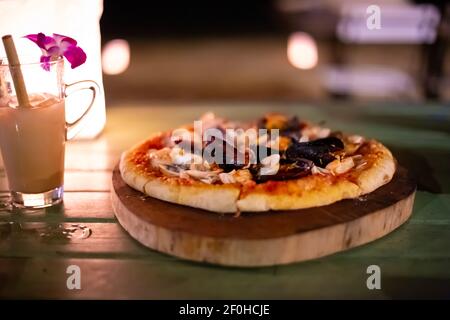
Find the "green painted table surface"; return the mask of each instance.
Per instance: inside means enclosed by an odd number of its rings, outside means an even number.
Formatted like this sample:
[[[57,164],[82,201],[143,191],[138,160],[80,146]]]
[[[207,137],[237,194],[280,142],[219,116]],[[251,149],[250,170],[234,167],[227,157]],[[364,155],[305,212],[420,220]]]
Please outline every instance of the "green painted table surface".
[[[65,199],[63,206],[34,212],[11,212],[0,209],[0,298],[139,298],[162,299],[172,298],[215,299],[247,298],[252,299],[367,298],[405,298],[450,297],[450,110],[449,106],[429,105],[375,104],[371,105],[313,105],[290,103],[214,103],[190,104],[149,102],[121,104],[108,108],[108,123],[102,135],[95,140],[69,143],[67,149]],[[379,139],[389,146],[399,161],[417,176],[418,188],[412,218],[404,225],[386,237],[361,247],[316,260],[284,266],[250,269],[221,267],[188,262],[147,249],[129,237],[116,220],[110,204],[109,195],[111,171],[123,150],[154,132],[190,122],[209,109],[220,115],[243,120],[251,119],[268,111],[286,112],[316,121],[324,121],[332,128],[359,133]],[[371,265],[379,265],[381,272],[381,290],[369,290],[366,285],[367,269]],[[66,272],[69,265],[78,265],[81,271],[81,290],[69,290],[65,284],[69,276]],[[0,193],[7,194],[7,184],[4,171],[0,168]],[[82,227],[90,228],[91,234],[87,237],[81,237]]]

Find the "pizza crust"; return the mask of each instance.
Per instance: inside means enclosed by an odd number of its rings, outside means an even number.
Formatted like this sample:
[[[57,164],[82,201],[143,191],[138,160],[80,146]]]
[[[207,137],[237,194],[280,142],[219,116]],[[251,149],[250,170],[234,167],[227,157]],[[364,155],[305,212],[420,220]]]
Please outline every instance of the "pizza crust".
[[[363,157],[367,164],[364,168],[350,171],[350,173],[337,176],[316,174],[299,179],[283,181],[270,181],[252,186],[248,189],[238,184],[208,184],[193,180],[188,183],[177,177],[167,177],[150,173],[134,161],[137,150],[147,150],[149,142],[159,136],[155,136],[123,153],[120,162],[120,170],[122,177],[127,184],[147,195],[164,201],[221,213],[234,213],[240,211],[262,212],[272,210],[291,210],[328,205],[341,200],[355,198],[373,191],[391,180],[396,170],[396,163],[390,151],[380,143],[374,140],[367,141],[359,152]]]
[[[364,160],[367,161],[367,166],[361,170],[353,171],[349,174],[345,174],[337,177],[329,176],[311,175],[301,179],[284,181],[271,181],[258,185],[251,191],[242,193],[237,204],[238,209],[242,211],[294,210],[328,205],[341,200],[355,198],[371,192],[391,181],[396,169],[396,163],[390,151],[380,143],[374,140],[367,142],[363,150],[361,150]]]
[[[307,208],[327,205],[344,199],[353,198],[360,196],[360,190],[358,186],[351,182],[342,180],[332,184],[318,182],[313,185],[311,189],[303,191],[299,193],[278,193],[272,194],[265,192],[263,187],[257,189],[247,194],[241,196],[237,203],[239,210],[252,212],[275,210],[290,210]],[[302,180],[287,181],[289,185],[289,189],[301,188]],[[318,187],[323,185],[323,188]]]
[[[367,194],[390,182],[396,170],[396,162],[391,152],[383,145],[375,140],[371,140],[367,145],[362,148],[361,152],[370,165],[367,168],[360,172],[353,173],[349,178],[354,180],[361,190],[361,195]]]
[[[171,179],[147,174],[133,164],[132,159],[134,149],[141,147],[142,144],[122,154],[119,167],[123,180],[131,187],[149,196],[165,201],[169,202],[221,213],[234,213],[238,211],[237,204],[237,200],[241,189],[235,185],[210,185],[198,182],[186,185],[181,182],[178,178]]]

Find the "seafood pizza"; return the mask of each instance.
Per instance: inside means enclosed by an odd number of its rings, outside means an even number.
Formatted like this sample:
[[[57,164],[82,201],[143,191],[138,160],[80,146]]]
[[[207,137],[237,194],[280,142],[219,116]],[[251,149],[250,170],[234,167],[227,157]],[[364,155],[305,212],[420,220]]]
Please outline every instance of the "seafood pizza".
[[[168,131],[155,134],[122,154],[119,167],[122,178],[131,187],[149,196],[165,201],[221,213],[252,212],[298,209],[327,205],[344,199],[355,198],[373,191],[391,181],[396,169],[396,162],[390,151],[381,142],[358,135],[340,132],[291,116],[272,113],[254,121],[238,122],[218,117],[208,112],[198,122]]]

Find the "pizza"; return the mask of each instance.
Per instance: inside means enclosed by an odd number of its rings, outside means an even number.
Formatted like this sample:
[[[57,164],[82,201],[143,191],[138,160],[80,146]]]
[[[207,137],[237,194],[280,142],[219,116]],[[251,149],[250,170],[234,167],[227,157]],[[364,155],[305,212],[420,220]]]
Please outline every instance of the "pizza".
[[[381,142],[358,135],[334,131],[324,126],[291,116],[275,113],[270,113],[254,121],[244,122],[231,121],[209,113],[202,116],[199,121],[164,132],[157,133],[126,151],[122,154],[119,167],[122,179],[131,187],[147,195],[164,201],[220,213],[261,212],[272,210],[289,210],[323,206],[345,199],[356,198],[372,192],[390,181],[396,170],[396,162],[390,151]]]

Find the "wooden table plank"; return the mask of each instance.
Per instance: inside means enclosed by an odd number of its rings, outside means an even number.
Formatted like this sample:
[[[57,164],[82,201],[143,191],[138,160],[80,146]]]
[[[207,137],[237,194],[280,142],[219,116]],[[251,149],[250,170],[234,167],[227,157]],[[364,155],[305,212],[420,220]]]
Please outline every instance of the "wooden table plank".
[[[110,192],[111,176],[111,171],[65,171],[65,182],[64,187],[66,191],[76,191],[78,192],[83,191]]]
[[[0,252],[2,257],[38,257],[42,256],[87,257],[98,257],[147,259],[156,261],[168,259],[166,255],[159,254],[141,245],[130,237],[117,223],[82,223],[40,222],[27,222],[1,223],[1,230]],[[450,252],[446,246],[442,246],[442,243],[450,243],[450,233],[447,225],[419,225],[412,223],[408,223],[382,239],[354,249],[338,254],[346,257],[386,258],[398,257],[411,258],[423,258],[450,259]],[[66,228],[70,228],[76,225],[80,225],[90,228],[92,233],[88,238],[84,239],[73,238],[69,239],[60,232]]]
[[[259,299],[346,299],[427,298],[450,298],[450,269],[446,268],[449,259],[427,259],[398,257],[373,259],[363,258],[346,259],[336,256],[284,267],[276,267],[253,269],[232,269],[198,264],[169,259],[162,261],[115,259],[79,259],[35,258],[0,258],[0,279],[3,279],[0,289],[0,298],[44,298],[57,299],[72,298],[95,299]],[[368,290],[366,284],[368,275],[366,271],[368,266],[374,264],[380,266],[382,273],[382,290]],[[78,265],[81,271],[81,290],[68,290],[66,286],[67,275],[66,270],[69,265]]]
[[[69,141],[66,146],[65,169],[69,171],[111,171],[116,164],[120,155],[120,150],[111,147],[111,143],[105,134],[103,134],[95,140],[81,141]]]
[[[49,208],[33,210],[15,210],[13,211],[0,209],[0,221],[25,221],[48,222],[76,222],[80,221],[89,222],[112,222],[116,221],[110,201],[110,192],[65,192],[64,197],[64,203],[60,206]]]
[[[417,192],[414,207],[414,212],[410,220],[410,223],[419,224],[431,224],[446,225],[450,227],[450,194],[435,194],[427,192]]]

